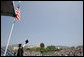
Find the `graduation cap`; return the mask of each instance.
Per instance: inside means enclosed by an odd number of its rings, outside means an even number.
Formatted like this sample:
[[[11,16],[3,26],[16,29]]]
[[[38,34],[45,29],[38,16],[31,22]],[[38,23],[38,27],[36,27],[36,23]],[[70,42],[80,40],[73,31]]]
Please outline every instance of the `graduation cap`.
[[[26,44],[30,41],[26,40],[25,43]]]

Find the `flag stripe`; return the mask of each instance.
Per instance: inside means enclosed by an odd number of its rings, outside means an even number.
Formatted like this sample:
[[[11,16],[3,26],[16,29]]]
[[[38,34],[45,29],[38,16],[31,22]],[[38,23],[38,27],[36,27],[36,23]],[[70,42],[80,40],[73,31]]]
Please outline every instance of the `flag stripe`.
[[[15,12],[16,12],[17,16],[16,15],[16,20],[21,20],[20,15],[20,9],[18,7]]]

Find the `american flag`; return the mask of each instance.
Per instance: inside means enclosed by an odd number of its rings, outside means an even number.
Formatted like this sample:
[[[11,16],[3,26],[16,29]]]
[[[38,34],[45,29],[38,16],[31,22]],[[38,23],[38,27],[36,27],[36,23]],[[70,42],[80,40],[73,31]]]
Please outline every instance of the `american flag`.
[[[18,8],[17,7],[15,11],[17,15],[16,18],[16,20],[21,20],[20,13],[20,9]]]

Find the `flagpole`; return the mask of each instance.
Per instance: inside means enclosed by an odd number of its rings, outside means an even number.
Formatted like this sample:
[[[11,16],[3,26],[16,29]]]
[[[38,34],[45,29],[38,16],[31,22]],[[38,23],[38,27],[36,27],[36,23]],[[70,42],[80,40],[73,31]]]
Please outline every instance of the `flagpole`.
[[[16,18],[15,20],[14,18],[13,23],[11,29],[9,36],[7,43],[6,50],[5,48],[4,56],[5,56],[7,51],[10,40],[12,33],[14,26]],[[14,9],[15,11],[15,7],[14,2],[13,0]],[[20,0],[18,6],[20,6],[21,1]]]
[[[4,55],[5,57],[8,47],[11,37],[14,26],[15,22],[15,18],[13,21],[13,23],[11,29],[9,36],[7,43],[6,49],[5,50]]]

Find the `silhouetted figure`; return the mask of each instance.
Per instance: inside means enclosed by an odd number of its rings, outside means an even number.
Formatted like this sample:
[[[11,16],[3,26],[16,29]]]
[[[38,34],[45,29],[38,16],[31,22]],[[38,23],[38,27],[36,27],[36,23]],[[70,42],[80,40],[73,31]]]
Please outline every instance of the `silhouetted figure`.
[[[20,44],[19,44],[18,48],[19,47],[18,49],[17,56],[23,56],[23,47],[30,41],[26,40],[24,45]]]
[[[23,49],[22,44],[19,44],[18,48],[19,47],[18,49],[17,56],[23,56]]]

